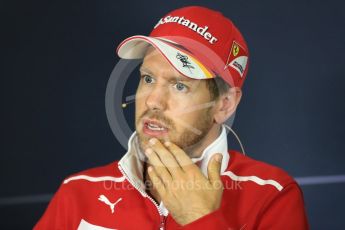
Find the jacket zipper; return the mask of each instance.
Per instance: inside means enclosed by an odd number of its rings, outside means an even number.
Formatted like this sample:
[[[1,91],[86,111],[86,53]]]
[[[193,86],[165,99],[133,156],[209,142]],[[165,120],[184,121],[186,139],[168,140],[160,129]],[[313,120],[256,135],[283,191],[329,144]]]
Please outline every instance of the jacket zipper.
[[[161,215],[161,221],[160,226],[160,230],[164,230],[165,228],[165,222],[167,217],[166,217],[163,215]]]
[[[155,206],[160,216],[160,230],[164,230],[165,228],[165,222],[166,218],[161,211],[156,201],[152,198],[144,191],[135,183],[131,180],[129,178],[127,174],[125,173],[120,164],[118,164],[118,167],[120,171],[125,177],[129,183],[145,197],[147,197]]]

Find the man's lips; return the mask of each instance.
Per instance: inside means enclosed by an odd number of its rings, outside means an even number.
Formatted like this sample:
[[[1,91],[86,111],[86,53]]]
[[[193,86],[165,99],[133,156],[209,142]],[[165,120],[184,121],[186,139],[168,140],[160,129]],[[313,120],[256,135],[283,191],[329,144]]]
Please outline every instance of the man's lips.
[[[144,126],[147,126],[149,124],[156,126],[157,126],[166,130],[168,129],[165,125],[155,120],[145,119],[143,122]]]
[[[153,120],[145,119],[143,122],[143,127],[142,129],[144,134],[154,137],[158,137],[164,135],[166,135],[168,132],[168,128],[164,125],[157,121]]]

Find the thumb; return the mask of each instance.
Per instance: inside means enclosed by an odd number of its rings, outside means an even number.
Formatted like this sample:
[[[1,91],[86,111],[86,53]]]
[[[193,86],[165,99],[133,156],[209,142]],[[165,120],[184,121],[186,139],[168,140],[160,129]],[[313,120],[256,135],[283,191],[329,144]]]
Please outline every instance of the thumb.
[[[211,160],[208,165],[208,177],[211,184],[215,184],[213,183],[216,182],[220,181],[220,174],[222,158],[223,157],[222,154],[218,153],[211,158]]]

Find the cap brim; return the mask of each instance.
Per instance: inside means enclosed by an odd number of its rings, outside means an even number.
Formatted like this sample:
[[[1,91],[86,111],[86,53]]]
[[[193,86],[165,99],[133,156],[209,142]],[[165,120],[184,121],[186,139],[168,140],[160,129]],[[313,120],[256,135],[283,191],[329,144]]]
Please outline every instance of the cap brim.
[[[195,57],[187,51],[183,49],[181,45],[173,41],[160,37],[153,37],[137,35],[130,37],[125,40],[119,45],[117,49],[117,53],[120,58],[127,59],[140,59],[144,57],[148,48],[151,46],[155,47],[166,59],[179,73],[187,77],[194,79],[207,79],[216,77],[214,73],[211,71],[204,65]]]

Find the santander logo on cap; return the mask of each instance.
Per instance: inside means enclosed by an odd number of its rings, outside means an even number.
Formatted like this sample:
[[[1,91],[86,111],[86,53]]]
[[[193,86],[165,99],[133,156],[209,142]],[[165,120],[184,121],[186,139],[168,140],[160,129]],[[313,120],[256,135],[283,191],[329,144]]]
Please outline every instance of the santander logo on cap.
[[[199,26],[198,25],[198,24],[183,17],[175,16],[171,16],[169,15],[164,18],[161,18],[158,23],[154,26],[155,29],[159,26],[166,23],[176,23],[180,25],[184,26],[194,31],[212,44],[214,44],[218,39],[211,34],[212,33],[207,32],[208,28],[208,26],[203,26],[205,27]]]

